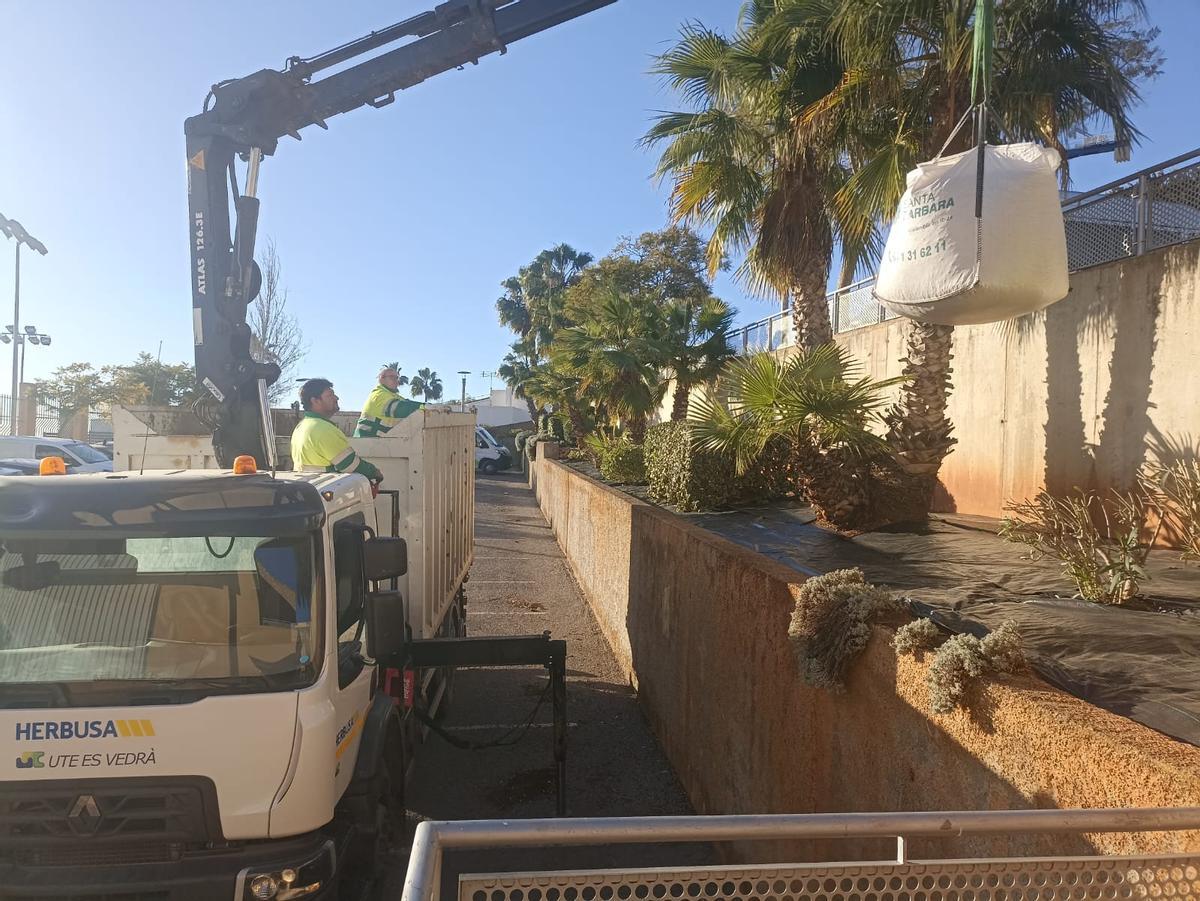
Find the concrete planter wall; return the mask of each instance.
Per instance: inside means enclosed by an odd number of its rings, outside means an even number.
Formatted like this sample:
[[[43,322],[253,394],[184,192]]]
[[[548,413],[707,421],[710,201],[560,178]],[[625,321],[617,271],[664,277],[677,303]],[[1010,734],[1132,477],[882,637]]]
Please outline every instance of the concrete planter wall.
[[[802,575],[584,476],[556,460],[537,460],[537,497],[612,648],[639,693],[648,717],[699,813],[735,813],[1181,806],[1200,805],[1200,751],[1057,691],[1030,676],[990,683],[972,711],[937,717],[928,712],[924,663],[895,656],[888,630],[879,628],[853,670],[846,693],[835,695],[807,687],[799,681],[785,633]],[[1039,854],[1200,850],[1200,832],[1161,836],[1096,836],[1067,845],[1062,838],[950,839],[916,845],[913,855],[1008,853]],[[878,842],[832,852],[885,857],[895,850]],[[791,848],[778,854],[830,853],[831,848]]]

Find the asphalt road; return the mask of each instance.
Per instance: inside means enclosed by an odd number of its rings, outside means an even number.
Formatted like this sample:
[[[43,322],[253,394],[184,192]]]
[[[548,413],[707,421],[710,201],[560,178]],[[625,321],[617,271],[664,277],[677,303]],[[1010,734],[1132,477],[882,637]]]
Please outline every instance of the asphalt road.
[[[478,477],[476,493],[475,560],[467,587],[469,635],[539,634],[547,630],[568,642],[568,742],[567,811],[570,816],[636,816],[692,813],[682,787],[651,732],[598,627],[533,496],[519,473]],[[478,751],[461,750],[432,734],[422,747],[409,784],[408,805],[413,817],[426,820],[553,817],[555,800],[550,701],[546,699],[523,740],[515,746]],[[443,723],[449,732],[477,742],[495,738],[526,721],[545,689],[547,674],[539,668],[461,670],[457,676],[454,700]],[[457,872],[488,872],[567,867],[590,868],[660,864],[684,865],[711,861],[711,849],[690,847],[649,848],[616,847],[447,855],[443,898],[454,897]],[[407,860],[401,852],[388,875],[388,896],[398,898]]]

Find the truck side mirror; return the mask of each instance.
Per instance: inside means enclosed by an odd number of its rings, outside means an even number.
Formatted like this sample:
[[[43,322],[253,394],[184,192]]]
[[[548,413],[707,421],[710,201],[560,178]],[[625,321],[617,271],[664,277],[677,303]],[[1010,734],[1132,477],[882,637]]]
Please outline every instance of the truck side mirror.
[[[388,658],[403,652],[407,638],[407,618],[403,597],[400,592],[385,591],[368,593],[366,600],[367,628],[366,633],[367,655],[377,661],[381,660],[386,662]]]
[[[374,536],[365,541],[363,546],[366,576],[368,582],[377,582],[401,576],[407,572],[407,552],[405,539],[383,536]]]

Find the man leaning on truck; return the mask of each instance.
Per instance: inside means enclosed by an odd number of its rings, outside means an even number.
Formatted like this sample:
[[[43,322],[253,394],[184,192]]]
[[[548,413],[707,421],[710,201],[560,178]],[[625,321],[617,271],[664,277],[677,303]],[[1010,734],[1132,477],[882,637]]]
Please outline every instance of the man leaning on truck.
[[[350,445],[347,437],[329,418],[339,411],[338,400],[331,382],[325,379],[315,378],[307,381],[301,386],[300,399],[305,413],[291,436],[291,453],[294,471],[313,470],[345,473],[352,472],[363,475],[376,485],[384,480],[378,468],[358,455]]]
[[[378,377],[378,383],[371,392],[364,406],[354,434],[355,437],[378,437],[386,434],[402,419],[422,407],[420,403],[400,397],[398,389],[400,376],[394,363],[382,367]]]

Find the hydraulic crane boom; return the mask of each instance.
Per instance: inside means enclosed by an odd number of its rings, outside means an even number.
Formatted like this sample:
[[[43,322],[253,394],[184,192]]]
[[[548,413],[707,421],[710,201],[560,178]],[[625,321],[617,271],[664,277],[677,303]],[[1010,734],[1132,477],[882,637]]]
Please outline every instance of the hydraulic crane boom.
[[[301,130],[367,104],[377,108],[393,102],[396,92],[495,52],[504,53],[509,44],[608,5],[616,0],[447,0],[436,8],[312,58],[290,58],[282,70],[264,70],[213,86],[201,113],[185,121],[189,203],[193,321],[197,377],[208,393],[196,411],[211,429],[219,465],[229,467],[236,456],[250,453],[263,466],[275,453],[268,445],[264,385],[271,385],[280,375],[277,365],[256,358],[245,311],[258,292],[261,275],[253,260],[258,216],[257,182],[261,157],[273,154],[281,137],[301,138]],[[316,81],[315,74],[407,37],[414,40]],[[239,190],[234,158],[247,161],[244,192]]]

